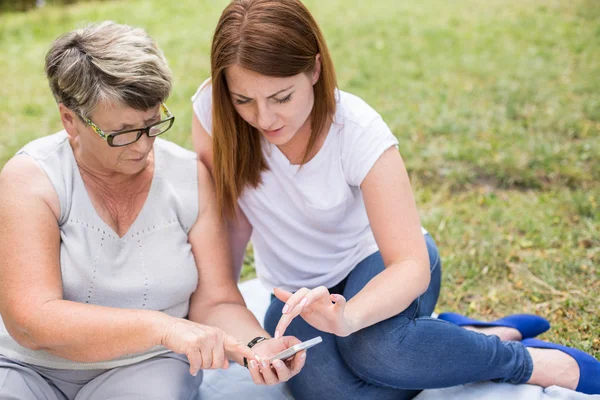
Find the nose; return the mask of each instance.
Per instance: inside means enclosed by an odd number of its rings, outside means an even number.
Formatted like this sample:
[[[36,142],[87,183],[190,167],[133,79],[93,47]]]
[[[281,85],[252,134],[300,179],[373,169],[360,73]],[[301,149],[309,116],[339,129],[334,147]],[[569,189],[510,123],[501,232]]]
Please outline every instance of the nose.
[[[274,112],[266,105],[258,105],[257,110],[257,122],[259,127],[263,130],[270,130],[275,126],[273,126],[276,121],[276,116]]]
[[[148,135],[144,134],[137,141],[129,145],[133,151],[143,154],[146,154],[150,152],[153,146],[156,137],[149,137]]]

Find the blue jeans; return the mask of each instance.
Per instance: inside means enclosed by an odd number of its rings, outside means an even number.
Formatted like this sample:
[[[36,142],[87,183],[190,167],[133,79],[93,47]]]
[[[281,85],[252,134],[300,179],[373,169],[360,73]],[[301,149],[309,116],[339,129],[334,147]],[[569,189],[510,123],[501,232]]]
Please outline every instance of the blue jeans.
[[[436,245],[432,238],[426,233],[425,238],[429,254],[431,277],[429,288],[406,309],[393,317],[361,330],[347,337],[340,337],[319,331],[306,323],[301,317],[295,318],[287,329],[285,334],[295,336],[303,341],[320,335],[324,339],[322,343],[309,350],[305,367],[299,374],[288,382],[289,387],[297,400],[325,398],[329,400],[368,399],[411,399],[424,389],[440,388],[473,382],[491,380],[500,382],[525,383],[530,377],[534,366],[529,353],[520,342],[503,342],[496,336],[490,336],[467,330],[447,322],[431,318],[440,291],[441,273],[441,263]],[[332,288],[331,292],[343,294],[348,300],[361,290],[371,279],[385,268],[381,255],[377,252],[361,261],[340,284]],[[265,327],[272,335],[279,320],[284,303],[273,297],[265,318]]]

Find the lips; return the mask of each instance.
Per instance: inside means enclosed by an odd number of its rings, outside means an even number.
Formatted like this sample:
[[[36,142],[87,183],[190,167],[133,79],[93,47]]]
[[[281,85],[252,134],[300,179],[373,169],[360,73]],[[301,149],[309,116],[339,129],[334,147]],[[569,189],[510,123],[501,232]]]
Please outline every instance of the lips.
[[[145,156],[141,156],[143,157],[135,158],[130,158],[129,161],[135,162],[139,162],[145,159],[147,157]]]
[[[275,130],[268,130],[270,131],[265,130],[264,133],[267,135],[272,136],[276,135],[282,131],[283,127],[282,127]]]

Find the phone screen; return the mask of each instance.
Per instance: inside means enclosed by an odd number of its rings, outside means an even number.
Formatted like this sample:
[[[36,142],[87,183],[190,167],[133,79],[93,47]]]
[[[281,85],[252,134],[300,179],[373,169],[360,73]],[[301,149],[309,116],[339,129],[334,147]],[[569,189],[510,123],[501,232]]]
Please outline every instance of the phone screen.
[[[317,344],[322,342],[322,338],[319,336],[301,343],[295,345],[275,355],[269,359],[269,362],[273,362],[273,361],[278,359],[285,360],[291,357],[300,351],[305,350]]]

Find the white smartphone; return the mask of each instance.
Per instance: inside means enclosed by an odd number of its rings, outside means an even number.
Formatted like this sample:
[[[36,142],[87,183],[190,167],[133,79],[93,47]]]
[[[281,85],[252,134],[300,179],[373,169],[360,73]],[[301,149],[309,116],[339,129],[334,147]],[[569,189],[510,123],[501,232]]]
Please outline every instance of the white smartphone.
[[[270,363],[276,360],[285,360],[291,357],[300,351],[305,350],[316,345],[317,344],[322,342],[322,338],[319,336],[314,338],[292,346],[285,350],[275,355],[269,359]]]

